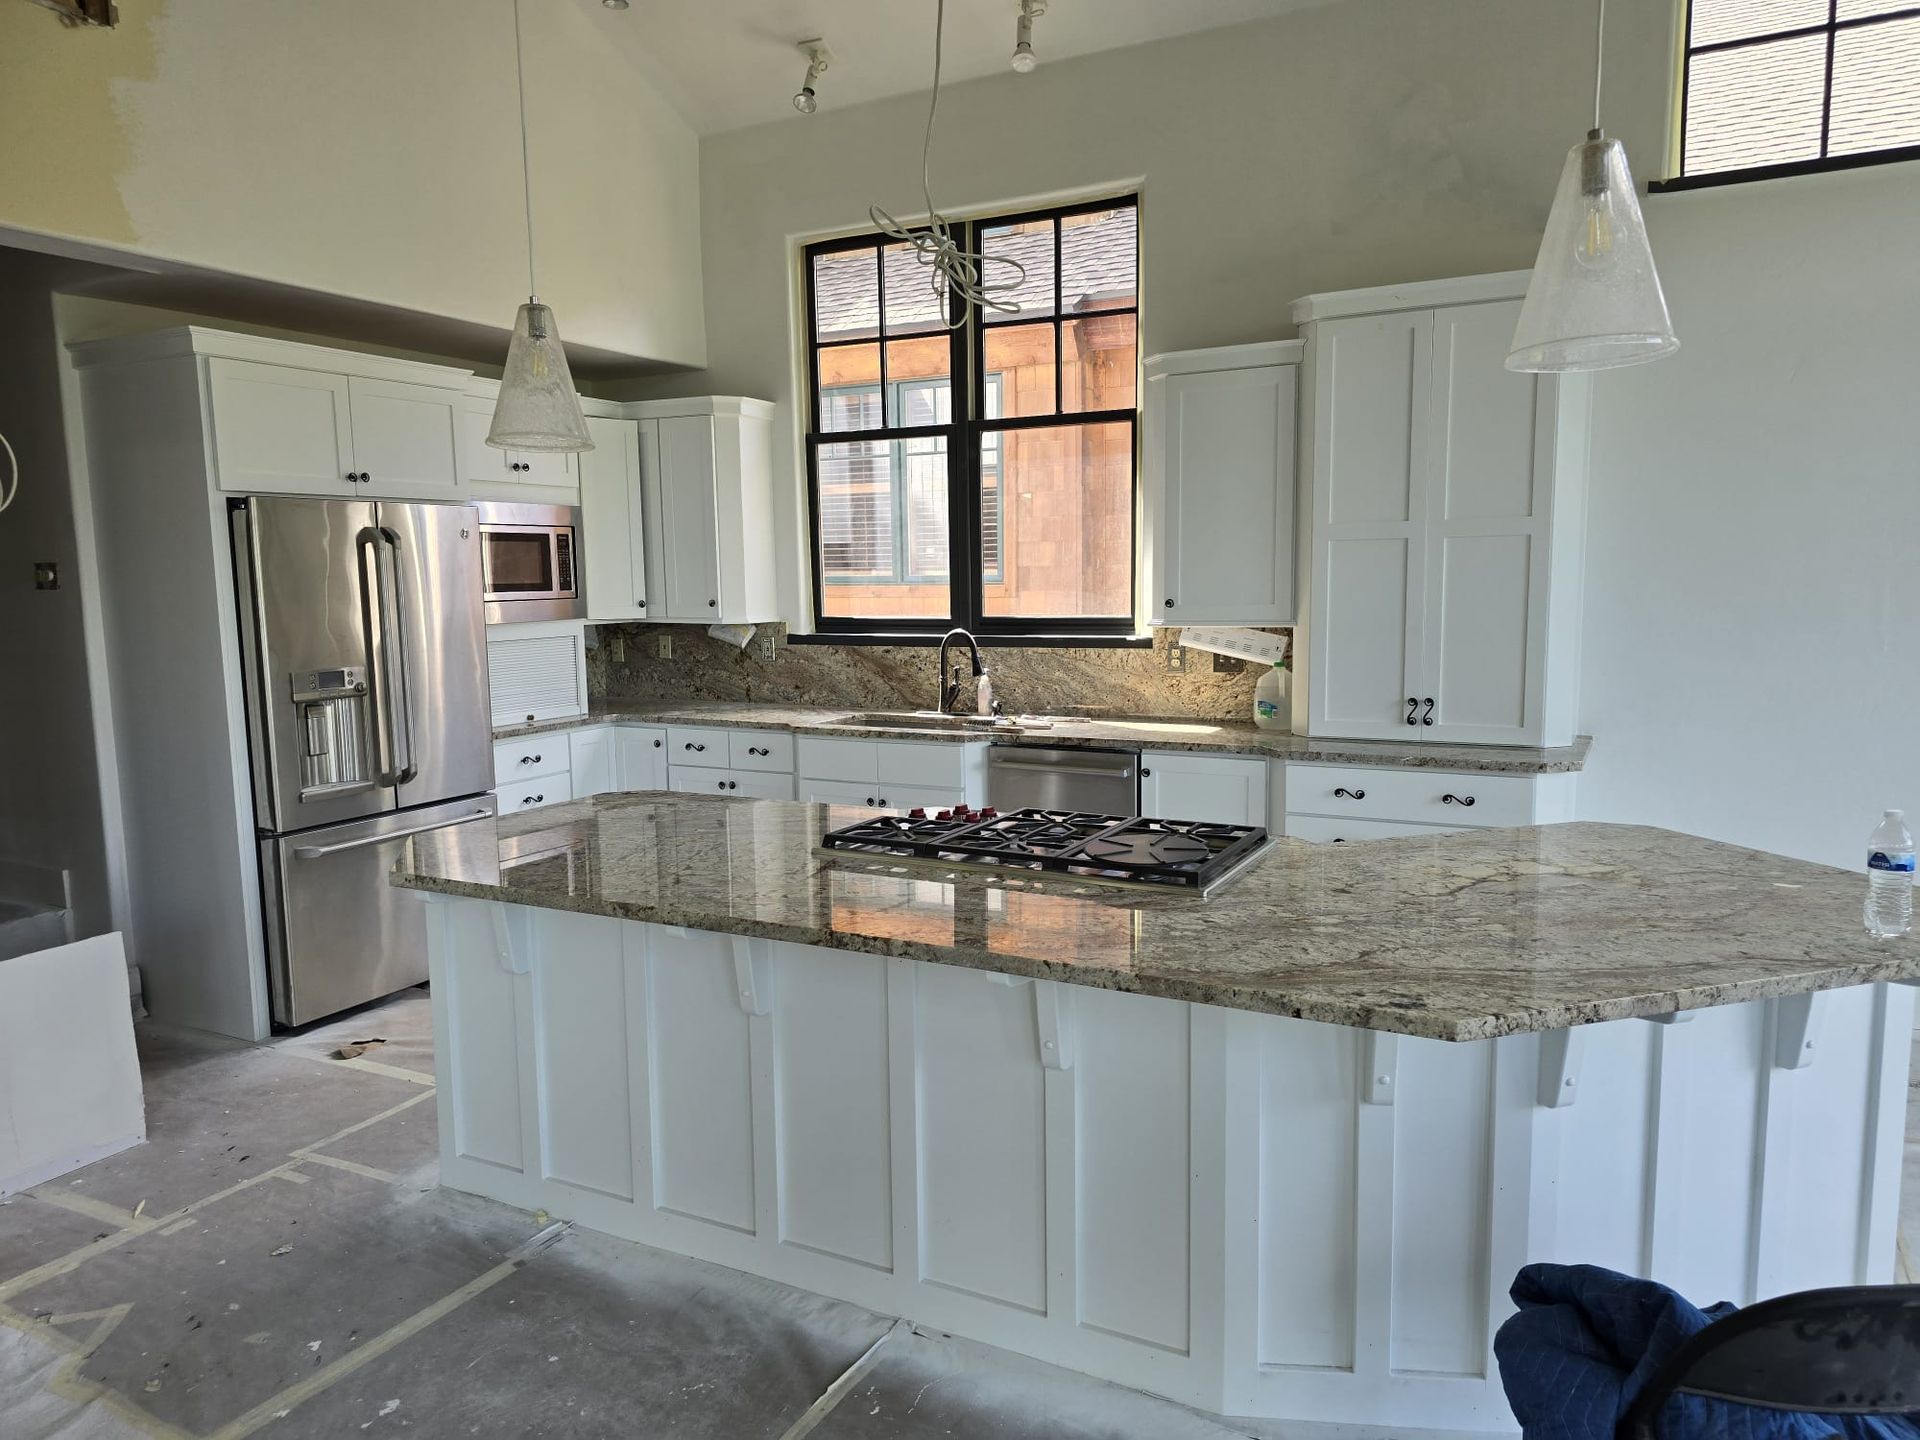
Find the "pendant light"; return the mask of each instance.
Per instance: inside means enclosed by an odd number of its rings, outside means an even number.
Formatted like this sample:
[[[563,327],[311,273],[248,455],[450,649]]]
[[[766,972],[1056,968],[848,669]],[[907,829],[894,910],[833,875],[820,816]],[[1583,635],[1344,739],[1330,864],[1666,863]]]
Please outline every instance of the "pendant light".
[[[533,452],[579,452],[593,449],[551,308],[539,301],[534,276],[534,239],[523,53],[519,0],[513,0],[517,83],[521,132],[530,298],[517,312],[496,404],[486,443],[494,448]]]
[[[1668,356],[1679,349],[1651,252],[1638,197],[1621,141],[1607,138],[1599,125],[1605,0],[1598,0],[1594,127],[1567,155],[1506,365],[1509,370],[1527,372],[1591,371],[1641,363]]]

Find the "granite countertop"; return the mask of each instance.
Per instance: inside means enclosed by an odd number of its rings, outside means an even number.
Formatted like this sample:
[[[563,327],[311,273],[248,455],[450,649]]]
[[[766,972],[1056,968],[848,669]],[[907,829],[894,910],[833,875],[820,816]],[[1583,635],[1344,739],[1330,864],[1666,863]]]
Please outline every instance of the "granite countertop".
[[[1247,722],[1179,718],[1101,719],[1057,718],[1050,728],[1025,732],[986,732],[853,723],[847,710],[792,705],[692,702],[672,705],[595,705],[587,716],[494,728],[494,739],[500,740],[599,723],[713,725],[787,731],[827,737],[962,743],[973,741],[1060,748],[1118,747],[1245,754],[1303,762],[1532,775],[1576,772],[1583,769],[1592,740],[1584,736],[1568,747],[1541,748],[1321,739],[1263,730]]]
[[[610,795],[411,839],[392,881],[407,888],[895,956],[1450,1041],[1464,1041],[1920,976],[1920,943],[1870,940],[1861,926],[1862,877],[1843,871],[1648,827],[1577,823],[1326,846],[1281,838],[1246,873],[1211,897],[821,852],[818,837],[866,812],[837,807],[649,793]]]

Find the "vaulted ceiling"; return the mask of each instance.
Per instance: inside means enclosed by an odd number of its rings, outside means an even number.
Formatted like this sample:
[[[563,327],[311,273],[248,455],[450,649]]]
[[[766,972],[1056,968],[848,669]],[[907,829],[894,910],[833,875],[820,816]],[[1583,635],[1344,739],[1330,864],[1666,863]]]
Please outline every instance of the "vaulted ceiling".
[[[597,14],[607,36],[657,81],[681,113],[704,135],[795,115],[790,102],[807,68],[796,42],[822,36],[833,53],[832,67],[818,87],[822,111],[924,90],[930,85],[935,0],[631,0],[627,11],[607,10],[598,0],[577,0]],[[1308,8],[1326,0],[1048,0],[1047,12],[1035,23],[1034,47],[1041,64]],[[1018,0],[947,0],[944,79],[954,81],[1006,72],[1013,46]]]

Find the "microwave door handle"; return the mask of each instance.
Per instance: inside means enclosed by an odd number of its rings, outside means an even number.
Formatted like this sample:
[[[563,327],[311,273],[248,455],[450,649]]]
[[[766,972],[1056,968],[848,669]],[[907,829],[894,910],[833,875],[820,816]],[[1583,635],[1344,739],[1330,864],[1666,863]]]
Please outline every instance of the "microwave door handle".
[[[381,591],[380,608],[383,626],[383,665],[388,682],[383,688],[392,747],[392,784],[403,784],[417,777],[411,721],[411,679],[408,664],[402,593],[399,571],[401,556],[398,534],[384,526],[378,530],[377,554],[383,559],[378,568]]]

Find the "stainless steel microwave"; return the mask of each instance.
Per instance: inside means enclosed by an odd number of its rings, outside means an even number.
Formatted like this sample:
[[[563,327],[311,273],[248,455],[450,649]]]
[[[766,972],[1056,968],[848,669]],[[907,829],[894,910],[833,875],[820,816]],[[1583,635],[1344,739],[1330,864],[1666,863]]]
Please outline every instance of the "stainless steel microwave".
[[[579,567],[580,511],[574,507],[476,501],[481,550],[485,620],[490,624],[586,617]]]

